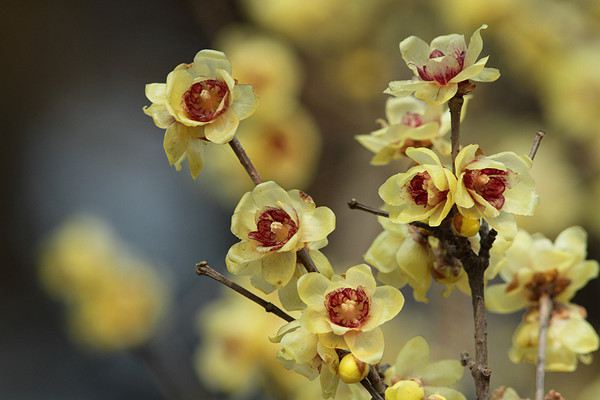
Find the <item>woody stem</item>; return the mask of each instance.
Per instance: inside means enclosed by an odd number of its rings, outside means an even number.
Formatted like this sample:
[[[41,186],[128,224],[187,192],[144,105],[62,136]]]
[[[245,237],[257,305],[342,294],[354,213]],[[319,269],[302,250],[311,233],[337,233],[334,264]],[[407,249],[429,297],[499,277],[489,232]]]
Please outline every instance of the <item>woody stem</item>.
[[[450,99],[448,103],[451,119],[451,149],[452,171],[456,174],[455,165],[455,160],[459,150],[460,144],[460,120],[461,112],[464,101],[463,95],[458,93]]]
[[[537,360],[536,367],[536,381],[535,400],[544,400],[545,361],[545,357],[547,342],[547,332],[552,309],[552,300],[548,294],[543,294],[539,300],[539,316],[540,324],[538,340]]]

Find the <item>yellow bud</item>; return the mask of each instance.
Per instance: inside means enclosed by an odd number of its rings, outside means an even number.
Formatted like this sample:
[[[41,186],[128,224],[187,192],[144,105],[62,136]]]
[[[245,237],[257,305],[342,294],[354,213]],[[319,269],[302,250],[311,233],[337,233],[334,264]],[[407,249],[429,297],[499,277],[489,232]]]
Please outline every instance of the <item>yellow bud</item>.
[[[385,395],[385,400],[424,400],[425,394],[423,387],[417,382],[413,380],[401,380],[386,390]]]
[[[339,375],[343,382],[348,383],[355,383],[359,382],[366,377],[369,371],[369,366],[365,363],[357,359],[354,355],[350,354],[346,354],[340,361],[338,369]]]
[[[475,235],[479,232],[480,224],[480,220],[467,217],[460,214],[456,214],[453,219],[453,227],[456,233],[462,236],[466,237],[470,237]]]

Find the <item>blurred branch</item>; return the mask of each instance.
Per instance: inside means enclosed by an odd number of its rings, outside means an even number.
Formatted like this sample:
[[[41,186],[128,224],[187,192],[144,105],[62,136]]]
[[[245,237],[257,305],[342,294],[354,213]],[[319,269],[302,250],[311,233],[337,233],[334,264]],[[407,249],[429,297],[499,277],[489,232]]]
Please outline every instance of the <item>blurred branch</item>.
[[[229,143],[231,147],[241,164],[244,168],[255,185],[257,185],[263,182],[261,177],[259,173],[251,161],[237,137],[234,137]]]
[[[540,323],[538,341],[536,369],[536,379],[535,400],[544,400],[545,360],[545,356],[547,344],[547,333],[552,307],[552,300],[548,294],[544,292],[539,300],[539,317]]]
[[[198,275],[207,276],[216,281],[228,287],[261,306],[265,309],[265,311],[274,314],[288,322],[294,321],[295,319],[277,306],[265,300],[232,281],[230,280],[208,265],[207,261],[202,261],[196,265]]]
[[[538,131],[535,136],[530,150],[529,157],[529,158],[533,161],[536,155],[542,140],[546,134],[542,131]]]
[[[164,398],[168,400],[182,400],[184,398],[180,392],[178,386],[171,380],[169,371],[149,345],[147,343],[132,349],[131,352],[141,362],[152,375],[157,383],[160,391]]]

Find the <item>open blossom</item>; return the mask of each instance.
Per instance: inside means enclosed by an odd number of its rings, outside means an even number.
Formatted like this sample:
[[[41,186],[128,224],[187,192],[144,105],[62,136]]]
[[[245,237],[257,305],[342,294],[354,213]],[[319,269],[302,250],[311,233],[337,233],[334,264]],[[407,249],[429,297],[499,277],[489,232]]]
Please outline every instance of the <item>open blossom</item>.
[[[311,197],[298,190],[285,191],[273,181],[258,184],[252,191],[245,194],[238,204],[232,217],[231,230],[241,241],[231,247],[226,258],[227,270],[236,275],[252,275],[252,283],[261,290],[268,292],[286,285],[292,278],[296,269],[297,259],[296,252],[306,247],[315,250],[325,246],[327,242],[327,236],[335,229],[335,215],[328,207],[317,207]]]
[[[554,302],[565,303],[571,300],[577,291],[584,286],[590,280],[598,276],[599,266],[596,260],[586,260],[587,234],[582,228],[577,226],[568,228],[558,235],[554,243],[541,235],[529,235],[526,231],[520,230],[498,266],[500,275],[506,283],[491,286],[487,289],[486,300],[487,307],[493,312],[508,313],[530,306],[536,306],[541,294],[548,294]]]
[[[585,308],[572,304],[559,304],[553,311],[548,325],[545,370],[550,371],[570,372],[576,369],[578,361],[588,364],[592,361],[590,353],[599,349],[599,338],[593,327],[585,319],[586,315]],[[514,334],[512,346],[509,352],[509,357],[514,364],[522,362],[536,364],[539,333],[539,310],[531,309],[526,315]]]
[[[348,269],[344,277],[334,276],[331,280],[318,273],[310,273],[301,277],[298,282],[298,292],[302,300],[307,306],[300,319],[303,325],[309,332],[319,335],[319,341],[327,347],[347,349],[358,359],[370,364],[379,362],[383,354],[384,340],[380,325],[395,317],[403,307],[404,299],[400,291],[390,286],[377,287],[370,268],[365,263]]]
[[[458,360],[447,359],[430,363],[430,349],[426,340],[422,336],[417,336],[408,341],[400,351],[394,364],[385,373],[385,382],[391,386],[386,393],[386,399],[401,400],[405,399],[426,400],[432,399],[465,400],[465,396],[456,390],[449,387],[457,383],[463,376],[464,368]]]
[[[489,156],[482,155],[477,144],[463,147],[455,159],[456,174],[458,178],[455,197],[456,204],[460,213],[467,217],[475,219],[483,218],[495,229],[508,237],[515,236],[517,228],[514,215],[532,215],[537,204],[538,198],[530,172],[531,160],[511,152],[504,152]]]
[[[404,157],[408,147],[419,147],[434,148],[443,154],[449,154],[450,150],[449,142],[444,137],[450,128],[450,119],[449,112],[440,105],[429,105],[411,97],[403,98],[388,98],[386,105],[386,122],[382,128],[366,135],[356,135],[357,141],[375,154],[371,161],[371,165],[384,165],[395,159]]]
[[[444,104],[457,93],[459,83],[470,80],[478,82],[491,82],[497,80],[501,74],[497,69],[485,67],[489,56],[477,60],[483,48],[483,42],[479,31],[488,27],[483,25],[474,32],[467,47],[463,35],[451,34],[437,37],[429,45],[421,39],[415,36],[411,36],[403,40],[400,44],[400,51],[405,62],[415,75],[414,80],[391,81],[386,92],[398,97],[408,96],[414,93],[415,97],[432,104]]]
[[[144,112],[152,117],[157,127],[165,129],[164,148],[170,164],[180,170],[182,161],[187,158],[191,174],[195,179],[202,170],[204,145],[210,142],[221,144],[229,142],[234,136],[240,121],[248,117],[255,111],[256,99],[251,86],[239,84],[231,77],[232,70],[230,63],[223,52],[212,50],[199,51],[191,64],[180,64],[167,76],[166,83],[154,83],[146,85],[146,96],[153,104],[144,108]]]
[[[454,205],[454,192],[456,188],[456,179],[452,172],[443,166],[437,155],[431,150],[424,148],[407,148],[406,155],[418,164],[407,171],[391,176],[379,189],[379,195],[390,208],[390,218],[393,222],[408,223],[416,221],[425,222],[432,226],[439,226]]]

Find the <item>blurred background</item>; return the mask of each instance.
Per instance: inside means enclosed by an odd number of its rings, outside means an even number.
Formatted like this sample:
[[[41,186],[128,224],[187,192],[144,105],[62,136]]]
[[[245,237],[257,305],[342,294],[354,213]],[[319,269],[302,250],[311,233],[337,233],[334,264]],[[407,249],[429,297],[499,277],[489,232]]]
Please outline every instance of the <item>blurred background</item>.
[[[485,54],[491,55],[488,65],[501,69],[501,80],[478,87],[463,126],[463,142],[479,142],[488,153],[506,150],[526,153],[538,128],[548,132],[533,168],[541,198],[536,216],[521,221],[523,228],[553,237],[565,228],[578,223],[588,229],[590,258],[600,258],[600,122],[600,3],[596,0],[456,0],[275,0],[29,1],[3,0],[0,20],[3,76],[1,157],[0,290],[0,399],[160,399],[164,393],[178,399],[245,398],[316,398],[303,380],[287,374],[272,358],[276,350],[265,338],[279,327],[256,307],[224,293],[213,283],[195,276],[194,264],[204,258],[223,272],[225,252],[235,240],[228,230],[232,208],[251,184],[226,146],[211,148],[199,181],[169,167],[162,146],[162,133],[142,111],[145,83],[162,82],[175,65],[189,61],[203,47],[225,50],[232,62],[237,80],[254,85],[262,101],[256,115],[242,123],[238,135],[263,175],[289,188],[305,188],[319,204],[333,208],[339,222],[325,251],[339,270],[358,263],[381,228],[373,216],[348,210],[345,203],[353,197],[378,206],[377,188],[390,175],[406,167],[400,161],[381,168],[368,165],[372,155],[353,138],[376,129],[375,119],[384,117],[386,82],[411,77],[399,54],[398,42],[412,33],[428,41],[439,34],[458,32],[468,36],[484,22],[491,27],[483,33]],[[410,303],[389,328],[394,334],[386,344],[386,358],[391,361],[405,340],[419,333],[432,343],[434,358],[456,358],[461,350],[471,350],[470,300],[459,292],[442,301],[441,286],[433,286],[430,305]],[[508,384],[530,396],[533,367],[511,364],[506,354],[519,316],[492,316],[490,321],[493,385]],[[600,399],[600,365],[597,361],[570,374],[549,374],[548,383],[570,399]],[[593,280],[573,301],[585,307],[596,330],[600,327],[599,283]],[[467,375],[462,382],[467,396],[472,383]],[[76,265],[71,272],[55,266]]]

